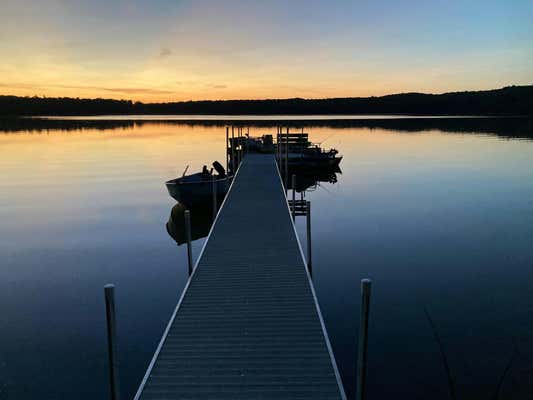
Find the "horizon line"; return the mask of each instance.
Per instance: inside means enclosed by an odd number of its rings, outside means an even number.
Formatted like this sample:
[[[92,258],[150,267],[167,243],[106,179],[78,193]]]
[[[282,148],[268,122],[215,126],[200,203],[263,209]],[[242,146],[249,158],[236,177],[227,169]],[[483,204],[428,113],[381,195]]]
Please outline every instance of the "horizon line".
[[[0,97],[30,98],[49,99],[62,99],[85,100],[100,100],[137,103],[149,105],[150,104],[169,104],[199,102],[241,102],[245,101],[249,102],[258,101],[275,101],[298,100],[310,101],[321,100],[354,99],[364,99],[381,98],[393,96],[410,95],[419,95],[436,96],[461,93],[474,93],[500,91],[511,88],[522,88],[533,87],[533,83],[529,84],[523,85],[518,84],[508,85],[501,87],[489,89],[465,90],[461,90],[441,92],[434,93],[430,92],[418,92],[414,91],[390,93],[382,95],[362,96],[323,97],[297,97],[275,98],[248,99],[244,98],[207,100],[209,99],[189,100],[180,100],[160,102],[145,102],[138,100],[133,100],[125,98],[118,99],[114,98],[98,97],[91,98],[87,97],[82,97],[34,95],[21,96],[10,94],[0,94]]]

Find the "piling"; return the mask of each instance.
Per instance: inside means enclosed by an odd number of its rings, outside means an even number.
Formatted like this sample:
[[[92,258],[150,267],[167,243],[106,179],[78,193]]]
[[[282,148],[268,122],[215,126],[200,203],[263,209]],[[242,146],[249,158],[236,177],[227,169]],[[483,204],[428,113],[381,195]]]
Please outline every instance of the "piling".
[[[229,170],[229,154],[228,150],[229,134],[229,127],[226,127],[226,145],[225,149],[226,157],[226,172],[230,171]]]
[[[276,139],[276,159],[278,168],[278,172],[280,168],[280,161],[279,154],[280,150],[279,137],[279,127],[277,128]]]
[[[291,181],[292,189],[292,215],[293,221],[295,221],[296,209],[296,201],[295,197],[296,189],[295,191],[296,185],[296,175],[294,174],[292,174],[292,183]]]
[[[307,200],[306,205],[306,215],[307,225],[306,223],[307,231],[307,264],[309,273],[312,278],[312,250],[311,227],[311,202]]]
[[[283,172],[282,165],[281,154],[282,156],[281,147],[281,128],[279,127],[277,127],[277,151],[278,167],[280,175],[281,176]]]
[[[231,160],[232,174],[235,174],[235,143],[234,128],[232,125],[231,149]]]
[[[187,247],[188,265],[188,269],[189,277],[192,273],[193,268],[192,251],[192,243],[191,245],[192,237],[192,236],[190,210],[185,210],[184,214],[185,226],[186,233]]]
[[[285,186],[286,192],[288,189],[288,166],[289,160],[288,162],[289,144],[289,128],[287,127],[286,139],[285,144]]]
[[[217,203],[217,183],[215,175],[212,175],[212,187],[213,207],[213,223],[214,223],[217,213],[218,204]]]
[[[118,368],[118,364],[116,346],[116,324],[114,291],[115,287],[113,284],[106,284],[104,288],[106,312],[107,328],[108,350],[110,396],[111,400],[119,400],[119,389]]]
[[[237,144],[238,142],[237,149],[237,168],[239,167],[241,162],[242,156],[242,127],[239,127],[238,130],[238,139]]]
[[[361,311],[360,316],[359,339],[358,351],[357,370],[356,395],[356,400],[365,400],[366,388],[367,358],[368,330],[369,312],[371,289],[371,279],[361,279]]]

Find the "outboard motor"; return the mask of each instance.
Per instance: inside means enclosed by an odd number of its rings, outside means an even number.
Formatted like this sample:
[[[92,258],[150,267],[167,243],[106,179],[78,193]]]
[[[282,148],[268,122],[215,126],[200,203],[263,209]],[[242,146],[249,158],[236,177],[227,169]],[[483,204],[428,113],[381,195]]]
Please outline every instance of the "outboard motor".
[[[217,161],[216,161],[212,163],[212,165],[217,172],[220,178],[224,178],[226,175],[226,173],[224,167]]]

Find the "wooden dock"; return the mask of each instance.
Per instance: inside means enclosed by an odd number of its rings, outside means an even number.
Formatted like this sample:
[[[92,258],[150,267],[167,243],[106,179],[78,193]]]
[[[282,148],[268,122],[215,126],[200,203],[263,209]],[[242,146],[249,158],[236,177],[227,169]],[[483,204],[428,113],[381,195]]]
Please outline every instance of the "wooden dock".
[[[241,163],[231,188],[219,212],[193,271],[166,329],[134,399],[323,399],[346,399],[311,281],[291,217],[274,156],[270,154],[248,154]]]

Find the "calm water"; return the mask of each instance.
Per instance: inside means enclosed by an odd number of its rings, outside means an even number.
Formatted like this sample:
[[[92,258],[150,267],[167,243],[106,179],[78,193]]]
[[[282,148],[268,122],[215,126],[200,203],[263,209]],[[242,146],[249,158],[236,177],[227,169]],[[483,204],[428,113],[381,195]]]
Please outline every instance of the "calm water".
[[[337,149],[344,155],[337,184],[322,183],[305,195],[313,203],[314,284],[347,392],[352,397],[357,334],[360,278],[373,278],[369,351],[368,398],[449,399],[446,376],[424,308],[430,312],[443,343],[461,399],[488,399],[495,394],[497,383],[511,357],[512,362],[501,389],[501,398],[528,399],[533,391],[533,146],[528,137],[532,130],[498,121],[469,124],[433,120],[429,122],[366,123],[331,125],[311,122],[307,128],[312,140]],[[78,120],[67,124],[32,122],[0,125],[6,132],[0,132],[0,332],[0,399],[91,399],[107,397],[107,373],[103,284],[116,283],[123,398],[132,398],[187,278],[186,252],[167,235],[165,225],[174,202],[166,193],[163,182],[180,174],[188,163],[193,171],[213,160],[224,160],[224,129],[216,124],[152,123],[83,123]],[[251,128],[252,135],[276,131],[265,122]],[[300,238],[305,238],[305,221],[297,221]],[[201,249],[202,239],[194,242],[195,255]]]

